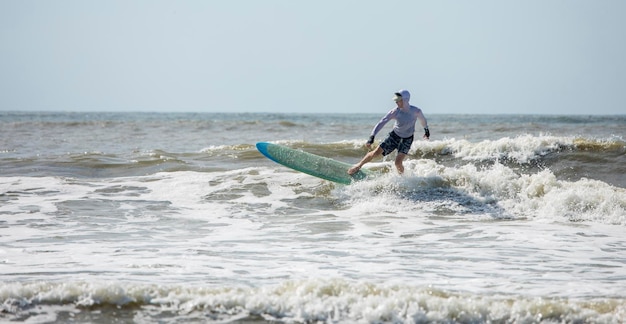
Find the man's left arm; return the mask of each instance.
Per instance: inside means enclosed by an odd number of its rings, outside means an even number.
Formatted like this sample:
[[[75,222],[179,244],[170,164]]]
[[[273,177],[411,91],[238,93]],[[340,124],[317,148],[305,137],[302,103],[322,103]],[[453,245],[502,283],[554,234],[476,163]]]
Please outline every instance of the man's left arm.
[[[417,118],[424,129],[425,133],[423,137],[425,139],[429,139],[430,135],[429,129],[428,126],[427,121],[421,110],[419,110],[417,114]]]

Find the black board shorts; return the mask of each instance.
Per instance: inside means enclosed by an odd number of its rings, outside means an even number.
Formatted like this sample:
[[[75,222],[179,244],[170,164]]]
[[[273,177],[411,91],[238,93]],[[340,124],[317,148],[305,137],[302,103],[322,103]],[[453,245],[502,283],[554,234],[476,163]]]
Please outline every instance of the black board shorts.
[[[397,149],[399,153],[408,154],[412,144],[414,137],[413,135],[406,138],[402,138],[395,133],[396,132],[391,131],[388,136],[380,145],[383,151],[383,156],[385,156]]]

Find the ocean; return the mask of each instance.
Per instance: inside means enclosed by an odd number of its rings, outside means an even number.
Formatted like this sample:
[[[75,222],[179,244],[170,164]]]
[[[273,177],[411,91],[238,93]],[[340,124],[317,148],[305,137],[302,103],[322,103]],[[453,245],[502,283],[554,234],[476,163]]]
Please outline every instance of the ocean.
[[[313,114],[0,112],[0,321],[39,323],[183,323],[198,322],[271,323],[626,323],[626,116],[472,115],[432,114],[425,110],[431,133],[430,141],[421,140],[421,129],[405,162],[405,175],[395,173],[393,155],[364,166],[382,175],[344,186],[297,172],[266,159],[255,148],[255,142],[266,141],[355,164],[367,151],[363,145],[381,114]],[[376,140],[382,140],[391,127],[389,123]]]

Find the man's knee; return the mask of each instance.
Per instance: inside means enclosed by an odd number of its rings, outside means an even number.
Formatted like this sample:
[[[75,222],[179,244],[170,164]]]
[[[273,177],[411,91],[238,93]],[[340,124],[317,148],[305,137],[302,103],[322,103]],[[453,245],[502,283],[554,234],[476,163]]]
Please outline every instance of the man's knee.
[[[374,150],[369,152],[368,155],[373,158],[377,156],[382,154],[383,153],[383,149],[379,146]]]

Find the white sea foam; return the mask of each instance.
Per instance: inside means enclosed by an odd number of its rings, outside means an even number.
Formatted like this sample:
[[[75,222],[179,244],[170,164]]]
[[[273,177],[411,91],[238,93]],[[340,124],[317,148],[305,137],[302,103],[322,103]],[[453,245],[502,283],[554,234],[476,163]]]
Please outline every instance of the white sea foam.
[[[511,168],[499,163],[486,167],[480,167],[470,164],[454,167],[448,167],[438,164],[431,160],[412,160],[405,163],[407,168],[406,175],[402,177],[395,175],[393,171],[377,180],[353,185],[350,194],[357,199],[363,198],[364,190],[369,190],[369,195],[373,195],[379,189],[401,194],[395,198],[404,198],[408,194],[425,189],[439,189],[457,193],[487,205],[500,206],[506,217],[525,218],[548,218],[554,221],[592,221],[610,224],[626,225],[626,189],[611,186],[601,181],[585,179],[574,181],[558,180],[550,170],[546,169],[535,174],[521,174]],[[407,207],[401,204],[391,204],[392,210],[396,206],[403,208]],[[379,204],[387,209],[387,204]],[[364,200],[371,200],[367,195]],[[435,190],[430,193],[441,193]]]
[[[335,322],[449,322],[521,322],[552,321],[609,323],[622,320],[626,314],[626,306],[622,300],[602,298],[591,301],[580,301],[575,299],[529,298],[512,299],[506,296],[479,296],[460,293],[448,293],[429,286],[396,285],[353,282],[342,280],[315,279],[302,281],[288,281],[282,284],[252,288],[241,287],[212,289],[182,286],[76,282],[63,284],[45,283],[10,283],[0,287],[0,298],[6,301],[3,307],[8,312],[19,313],[19,308],[28,305],[37,305],[43,309],[65,304],[92,308],[116,306],[120,309],[138,307],[169,312],[174,317],[203,319],[210,313],[215,319],[230,320],[256,315],[269,320],[308,322],[316,321]]]
[[[506,160],[510,160],[521,164],[530,162],[539,157],[568,148],[572,147],[575,139],[574,137],[561,137],[545,135],[537,136],[527,134],[514,137],[505,137],[494,140],[489,139],[476,142],[472,142],[466,139],[447,139],[435,141],[421,142],[413,146],[411,153],[415,155],[418,150],[435,152],[439,154],[452,154],[456,157],[464,160],[473,161],[501,159]]]

